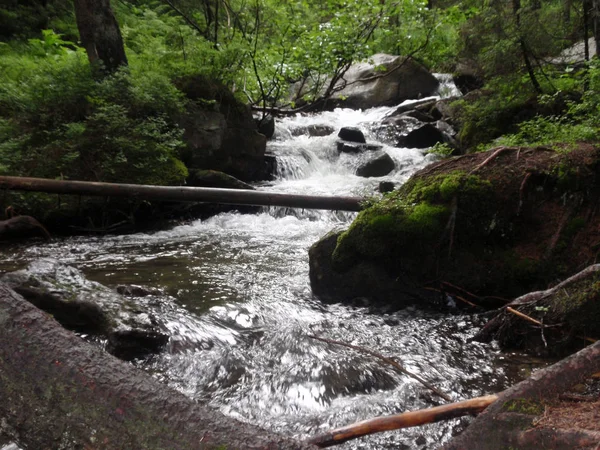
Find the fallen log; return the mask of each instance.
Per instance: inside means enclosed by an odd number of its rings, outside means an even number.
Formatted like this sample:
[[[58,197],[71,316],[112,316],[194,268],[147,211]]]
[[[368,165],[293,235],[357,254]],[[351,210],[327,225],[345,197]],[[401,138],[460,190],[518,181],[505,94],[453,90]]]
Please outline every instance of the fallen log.
[[[308,442],[322,448],[340,444],[349,440],[380,432],[418,426],[468,415],[480,413],[497,399],[498,395],[490,395],[422,410],[406,412],[401,414],[376,418],[363,421],[327,432],[321,435],[311,438]]]
[[[199,404],[130,365],[119,360],[64,329],[49,315],[30,304],[4,284],[0,284],[0,436],[6,436],[23,447],[33,449],[164,449],[309,449],[315,447],[279,436],[225,416],[218,411]]]
[[[274,206],[314,209],[354,211],[361,211],[363,198],[357,197],[314,196],[234,189],[169,186],[157,186],[95,182],[55,180],[35,178],[0,176],[0,189],[41,192],[58,194],[125,197],[150,200],[156,200],[182,202],[198,202],[243,205]]]

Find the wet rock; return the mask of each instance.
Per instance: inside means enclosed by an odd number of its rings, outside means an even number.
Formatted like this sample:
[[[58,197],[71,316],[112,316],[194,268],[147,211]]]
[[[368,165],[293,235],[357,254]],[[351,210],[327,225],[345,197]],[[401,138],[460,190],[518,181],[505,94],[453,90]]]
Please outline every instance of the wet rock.
[[[264,171],[266,180],[274,180],[278,169],[277,163],[277,159],[275,155],[268,152],[265,156],[265,161],[264,163],[265,167]]]
[[[378,125],[375,128],[375,132],[377,139],[391,146],[398,147],[398,139],[403,135],[423,125],[419,120],[412,117],[400,115],[402,116],[394,116],[386,118]]]
[[[292,129],[291,132],[292,136],[307,135],[311,137],[322,137],[330,135],[335,132],[335,128],[331,126],[324,124],[313,124],[307,126],[299,127]]]
[[[414,130],[403,136],[398,137],[397,142],[397,147],[416,148],[428,148],[433,146],[438,143],[443,143],[445,139],[444,133],[439,130],[434,126],[430,124],[426,124],[421,127]]]
[[[213,170],[207,170],[198,169],[194,170],[190,170],[187,182],[188,186],[199,187],[223,188],[232,189],[237,189],[254,190],[254,187],[232,176],[222,172]]]
[[[416,109],[404,113],[403,112],[401,116],[407,117],[411,117],[421,122],[426,123],[435,122],[436,120],[432,115],[426,112]]]
[[[339,238],[344,232],[339,230],[330,232],[309,248],[309,276],[313,293],[326,303],[345,302],[353,303],[357,299],[364,298],[388,305],[393,308],[400,308],[420,302],[430,302],[434,299],[431,291],[420,291],[412,286],[409,280],[401,275],[397,277],[386,268],[376,263],[363,258],[355,260],[355,264],[340,268],[334,261],[333,255]]]
[[[346,86],[332,97],[333,105],[359,109],[365,109],[374,107],[398,104],[405,100],[434,95],[440,83],[427,69],[414,60],[399,56],[384,54],[377,54],[369,58],[369,62],[365,62],[353,64],[344,76]]]
[[[37,307],[49,313],[67,329],[103,336],[109,340],[107,350],[119,357],[129,359],[156,351],[168,341],[168,335],[156,316],[150,311],[145,311],[131,299],[127,299],[110,289],[98,283],[87,280],[79,270],[52,259],[41,259],[31,263],[27,269],[5,274],[1,280]]]
[[[259,133],[264,135],[267,139],[271,139],[275,132],[275,121],[274,117],[270,115],[267,115],[261,118],[256,118],[255,120],[257,127]]]
[[[338,137],[343,140],[346,141],[358,143],[367,143],[363,133],[359,128],[353,127],[344,127],[339,130]]]
[[[392,192],[395,188],[395,183],[390,181],[383,181],[379,183],[378,188],[379,192],[381,193],[385,193]]]
[[[386,153],[384,153],[359,166],[355,174],[362,177],[379,177],[384,176],[388,174],[393,171],[396,167],[394,160]]]

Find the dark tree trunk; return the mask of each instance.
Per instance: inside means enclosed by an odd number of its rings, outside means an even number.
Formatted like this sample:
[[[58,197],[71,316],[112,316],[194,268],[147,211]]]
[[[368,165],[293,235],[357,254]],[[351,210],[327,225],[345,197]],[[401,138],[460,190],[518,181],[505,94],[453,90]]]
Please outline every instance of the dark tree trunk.
[[[111,73],[115,71],[121,66],[126,66],[127,62],[122,37],[118,24],[110,6],[110,0],[74,0],[76,20],[82,44],[86,50],[91,65],[100,67],[106,73]]]
[[[595,55],[600,57],[600,0],[591,0],[591,18],[594,40],[596,49],[595,50]]]
[[[521,22],[520,17],[521,11],[521,0],[512,0],[513,13],[515,14],[515,18],[517,27],[517,31],[519,34],[519,44],[524,63],[526,67],[529,77],[532,83],[533,87],[535,91],[538,95],[543,93],[540,85],[536,77],[530,57],[527,45],[521,31]]]

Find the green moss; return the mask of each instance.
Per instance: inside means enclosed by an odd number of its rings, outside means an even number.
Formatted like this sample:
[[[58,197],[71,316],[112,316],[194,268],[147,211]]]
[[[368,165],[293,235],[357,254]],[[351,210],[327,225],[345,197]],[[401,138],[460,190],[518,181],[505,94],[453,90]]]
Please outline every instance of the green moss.
[[[447,227],[453,208],[452,201],[457,198],[463,206],[466,215],[473,208],[479,211],[479,206],[491,192],[491,183],[476,176],[457,171],[449,174],[425,178],[412,179],[400,189],[391,193],[361,212],[350,228],[338,238],[337,246],[333,254],[333,261],[338,269],[343,269],[362,258],[375,261],[391,268],[400,265],[399,260],[433,253],[437,250]]]
[[[522,398],[518,398],[506,402],[503,407],[504,411],[518,413],[522,414],[540,416],[544,411],[544,405],[539,402],[530,399]]]

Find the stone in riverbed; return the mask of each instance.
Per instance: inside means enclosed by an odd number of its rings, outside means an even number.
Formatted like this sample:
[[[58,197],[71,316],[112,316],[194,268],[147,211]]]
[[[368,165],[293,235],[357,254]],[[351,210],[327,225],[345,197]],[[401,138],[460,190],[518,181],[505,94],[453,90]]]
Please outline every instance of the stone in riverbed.
[[[355,174],[362,177],[379,177],[384,176],[388,174],[394,170],[396,166],[394,161],[387,153],[383,152],[382,154],[359,166]]]
[[[367,143],[363,133],[359,128],[355,127],[344,127],[339,130],[338,137],[341,139],[347,141],[359,143]]]
[[[37,307],[49,313],[66,328],[88,334],[103,336],[108,339],[108,351],[118,357],[125,359],[130,359],[157,351],[167,343],[169,337],[164,326],[159,323],[159,319],[150,311],[146,311],[134,301],[126,298],[99,283],[87,280],[79,270],[49,258],[31,262],[27,269],[5,274],[0,280],[5,283]]]

